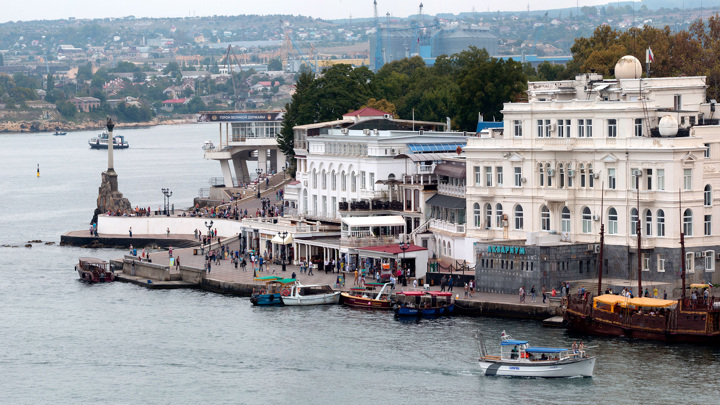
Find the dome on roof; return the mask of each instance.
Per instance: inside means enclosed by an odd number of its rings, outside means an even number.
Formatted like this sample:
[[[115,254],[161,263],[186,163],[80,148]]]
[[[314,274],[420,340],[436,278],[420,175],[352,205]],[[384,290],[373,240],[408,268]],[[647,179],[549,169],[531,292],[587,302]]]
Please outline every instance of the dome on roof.
[[[670,115],[665,115],[660,119],[658,127],[661,137],[671,137],[675,136],[678,132],[679,125],[677,120],[674,116]]]
[[[621,58],[615,65],[615,77],[618,79],[637,79],[641,77],[642,73],[642,66],[639,60],[635,57],[630,55],[626,55]]]

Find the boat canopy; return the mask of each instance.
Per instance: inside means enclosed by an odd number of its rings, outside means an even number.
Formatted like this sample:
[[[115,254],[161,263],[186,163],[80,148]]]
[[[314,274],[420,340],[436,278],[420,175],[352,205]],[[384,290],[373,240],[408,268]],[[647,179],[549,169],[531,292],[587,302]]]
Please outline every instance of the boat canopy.
[[[284,284],[288,284],[295,283],[297,280],[293,278],[288,278],[282,279],[284,278],[279,278],[276,280],[280,283]]]
[[[425,291],[404,291],[406,292],[401,292],[397,293],[398,295],[413,296],[423,296],[425,295]]]
[[[86,257],[80,257],[79,260],[81,262],[89,264],[105,264],[108,262],[106,261],[98,258]]]
[[[568,349],[560,348],[551,348],[535,347],[532,347],[525,349],[525,352],[530,353],[559,353],[568,351]]]
[[[621,295],[605,294],[594,298],[594,303],[600,303],[609,305],[613,305],[617,303],[623,303],[629,299]]]
[[[271,281],[282,280],[282,277],[274,276],[266,276],[262,277],[257,277],[252,280],[256,281]]]
[[[433,296],[441,296],[443,297],[452,296],[452,292],[433,291],[430,291],[427,293]]]
[[[693,283],[695,284],[690,284],[689,288],[707,288],[712,286],[709,284],[703,284]]]
[[[508,345],[521,345],[528,344],[528,341],[520,340],[509,339],[501,342],[501,345],[505,346]]]
[[[671,300],[656,299],[647,297],[640,297],[634,298],[628,300],[624,306],[631,305],[639,307],[644,307],[663,308],[672,306],[677,304],[677,301]]]

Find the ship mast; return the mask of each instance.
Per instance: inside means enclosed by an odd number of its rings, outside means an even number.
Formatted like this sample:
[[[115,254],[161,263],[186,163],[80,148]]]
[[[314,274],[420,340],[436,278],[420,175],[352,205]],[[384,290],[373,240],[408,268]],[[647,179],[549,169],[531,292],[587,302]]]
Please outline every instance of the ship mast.
[[[637,244],[638,266],[638,287],[639,289],[638,296],[641,297],[643,296],[642,283],[642,275],[641,277],[642,269],[642,264],[641,241],[641,219],[639,205],[639,184],[637,184],[637,201],[636,206],[638,218],[637,216]]]
[[[685,253],[684,232],[684,228],[682,212],[682,203],[681,190],[679,190],[679,204],[680,232],[681,259],[681,271],[682,289],[681,296],[683,300],[685,299],[686,269],[685,263],[686,263]]]
[[[604,241],[604,225],[603,221],[604,203],[604,182],[601,189],[601,197],[600,232],[600,247],[598,261],[598,296],[602,295],[602,279],[603,263]]]

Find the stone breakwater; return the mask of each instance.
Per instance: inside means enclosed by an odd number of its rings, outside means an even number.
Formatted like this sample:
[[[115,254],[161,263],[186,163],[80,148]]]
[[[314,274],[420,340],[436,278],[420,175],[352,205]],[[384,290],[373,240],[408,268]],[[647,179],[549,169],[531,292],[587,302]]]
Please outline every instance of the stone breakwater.
[[[99,120],[95,121],[68,122],[64,121],[0,121],[0,133],[26,133],[49,132],[54,132],[59,129],[65,131],[71,131],[90,130],[94,129],[101,130],[105,128],[106,120]],[[194,119],[156,119],[147,122],[133,123],[118,123],[115,128],[139,128],[160,125],[167,125],[192,123],[197,121]]]

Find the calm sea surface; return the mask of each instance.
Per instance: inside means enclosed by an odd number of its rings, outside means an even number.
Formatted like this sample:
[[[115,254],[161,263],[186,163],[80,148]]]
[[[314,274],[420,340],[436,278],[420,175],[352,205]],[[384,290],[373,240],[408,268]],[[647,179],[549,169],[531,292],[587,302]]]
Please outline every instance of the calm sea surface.
[[[456,318],[408,323],[395,321],[390,313],[366,312],[339,307],[297,308],[253,308],[247,299],[194,291],[151,291],[128,284],[87,285],[79,281],[73,267],[78,256],[118,258],[123,252],[108,249],[93,250],[36,244],[31,248],[22,247],[29,239],[57,242],[64,231],[86,229],[94,208],[102,170],[107,166],[107,152],[90,149],[86,142],[97,130],[58,136],[47,134],[0,134],[0,246],[0,264],[0,403],[359,403],[363,404],[472,403],[669,403],[718,403],[720,399],[720,348],[606,339],[585,339],[598,358],[594,378],[554,380],[491,378],[479,374],[474,334],[481,329],[491,350],[497,350],[497,340],[503,329],[516,338],[528,338],[535,346],[569,346],[576,337],[557,329],[543,328],[538,322],[485,318]],[[217,140],[217,127],[214,123],[115,131],[126,136],[132,148],[115,152],[120,191],[135,205],[156,207],[163,202],[160,188],[170,187],[176,207],[188,207],[210,177],[220,177],[219,163],[203,160],[201,146],[205,139]],[[36,164],[40,163],[41,177],[36,177]]]

